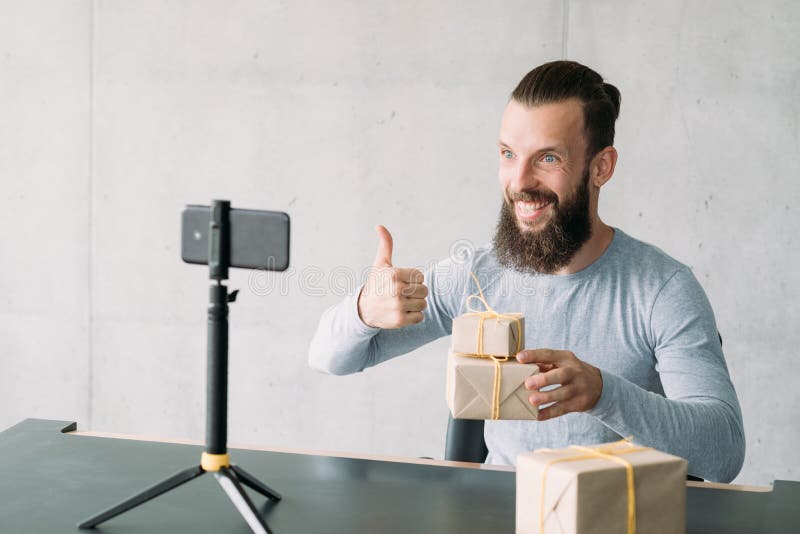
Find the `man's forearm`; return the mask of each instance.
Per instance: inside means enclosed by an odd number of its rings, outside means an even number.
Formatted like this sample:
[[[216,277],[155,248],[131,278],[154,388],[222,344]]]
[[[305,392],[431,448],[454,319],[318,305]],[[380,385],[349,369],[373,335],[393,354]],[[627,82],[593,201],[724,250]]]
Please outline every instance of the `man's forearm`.
[[[370,345],[372,338],[381,330],[367,325],[358,319],[357,310],[357,294],[348,297],[337,304],[327,309],[323,314],[309,348],[309,364],[313,369],[330,374],[343,375],[358,372],[371,365],[370,358]]]
[[[734,406],[717,397],[705,396],[695,396],[683,399],[669,399],[644,389],[615,374],[603,371],[603,392],[597,404],[587,412],[597,418],[621,436],[632,436],[634,441],[685,458],[689,461],[689,474],[713,481],[729,482],[738,475],[744,460],[745,440],[738,405]]]
[[[423,313],[424,318],[422,322],[401,328],[388,329],[374,328],[365,324],[358,315],[357,301],[360,290],[355,295],[349,296],[324,312],[309,348],[309,363],[312,368],[329,374],[344,375],[358,372],[392,358],[410,352],[423,345],[450,333],[452,321],[440,308],[433,293],[427,298],[428,306]]]

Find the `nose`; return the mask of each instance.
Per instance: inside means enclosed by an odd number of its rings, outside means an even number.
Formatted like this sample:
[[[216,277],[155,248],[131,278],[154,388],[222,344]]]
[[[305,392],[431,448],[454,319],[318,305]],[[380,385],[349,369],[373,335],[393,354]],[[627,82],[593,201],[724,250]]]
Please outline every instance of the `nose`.
[[[508,180],[506,184],[507,189],[511,192],[519,192],[536,189],[539,184],[532,167],[529,161],[520,159],[509,170]]]

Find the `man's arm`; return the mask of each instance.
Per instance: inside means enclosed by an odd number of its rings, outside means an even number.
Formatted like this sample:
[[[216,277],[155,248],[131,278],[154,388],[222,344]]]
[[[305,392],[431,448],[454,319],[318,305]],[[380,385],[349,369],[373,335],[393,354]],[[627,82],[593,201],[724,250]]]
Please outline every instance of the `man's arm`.
[[[381,242],[369,279],[359,291],[323,313],[309,349],[309,364],[314,369],[331,374],[343,375],[358,372],[399,355],[407,353],[431,341],[451,333],[452,327],[453,307],[457,300],[454,282],[458,276],[451,261],[445,260],[426,270],[424,274],[414,269],[395,269],[391,264],[392,241],[388,232],[381,226],[378,231]]]
[[[341,375],[356,373],[400,355],[410,352],[427,343],[451,333],[452,321],[434,302],[437,300],[432,287],[427,298],[428,306],[423,312],[424,318],[420,323],[399,329],[384,329],[367,326],[358,316],[357,305],[358,293],[329,308],[323,313],[309,349],[309,364],[313,369],[330,374]]]
[[[740,406],[726,366],[712,310],[704,291],[689,269],[683,267],[666,283],[657,297],[652,310],[649,337],[653,341],[658,370],[666,398],[645,390],[619,376],[603,371],[603,392],[598,402],[589,412],[620,435],[633,435],[636,441],[688,459],[690,474],[709,480],[729,482],[737,476],[744,462],[745,442]]]
[[[554,383],[562,386],[548,391],[533,391],[529,398],[533,404],[557,403],[540,411],[540,420],[559,416],[569,412],[582,411],[594,416],[620,436],[632,436],[635,442],[686,458],[689,462],[689,473],[713,481],[730,482],[739,472],[744,461],[745,441],[739,403],[729,376],[720,344],[712,309],[701,286],[688,268],[681,268],[665,283],[654,302],[647,336],[654,348],[656,366],[666,397],[646,390],[616,374],[600,369],[580,360],[572,352],[543,349],[522,351],[518,357],[519,361],[539,363],[544,372],[526,379],[528,389],[535,390]]]

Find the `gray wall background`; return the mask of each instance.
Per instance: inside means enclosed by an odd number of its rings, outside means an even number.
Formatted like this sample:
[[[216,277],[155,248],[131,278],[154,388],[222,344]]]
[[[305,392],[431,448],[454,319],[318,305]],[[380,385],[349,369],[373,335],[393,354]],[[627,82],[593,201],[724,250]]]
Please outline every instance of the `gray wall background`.
[[[619,166],[600,198],[604,220],[656,245],[694,268],[715,308],[729,366],[743,406],[749,453],[738,482],[765,484],[776,478],[800,479],[797,456],[800,361],[798,254],[800,131],[800,8],[796,2],[528,1],[481,2],[235,1],[3,1],[0,5],[0,165],[3,195],[0,276],[0,428],[28,417],[75,419],[83,429],[203,439],[206,272],[179,259],[179,212],[184,204],[230,197],[238,206],[286,210],[293,218],[293,270],[273,279],[235,272],[229,285],[245,290],[232,311],[230,438],[234,442],[397,455],[442,457],[447,411],[444,401],[445,339],[355,377],[320,376],[306,367],[306,348],[321,311],[339,299],[348,277],[369,265],[376,250],[373,224],[384,223],[395,235],[395,264],[416,267],[446,256],[459,239],[479,244],[490,239],[499,202],[494,143],[506,97],[522,75],[540,62],[565,57],[591,64],[621,89],[624,101],[618,127]]]

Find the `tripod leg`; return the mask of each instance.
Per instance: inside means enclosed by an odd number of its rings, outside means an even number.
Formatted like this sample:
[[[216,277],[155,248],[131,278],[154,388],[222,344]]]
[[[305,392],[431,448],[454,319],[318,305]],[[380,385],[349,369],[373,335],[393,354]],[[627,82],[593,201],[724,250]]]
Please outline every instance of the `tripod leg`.
[[[231,469],[233,470],[240,480],[240,482],[271,500],[280,501],[282,497],[280,493],[279,493],[260,481],[240,467],[235,465],[231,465]]]
[[[164,480],[103,512],[88,519],[79,524],[78,527],[83,529],[92,528],[112,518],[138,506],[187,482],[201,475],[205,472],[201,467],[196,466],[191,468],[184,470]]]
[[[259,514],[252,502],[245,492],[238,480],[235,473],[226,467],[219,468],[221,469],[213,474],[234,505],[250,527],[254,534],[273,534],[264,520]]]

